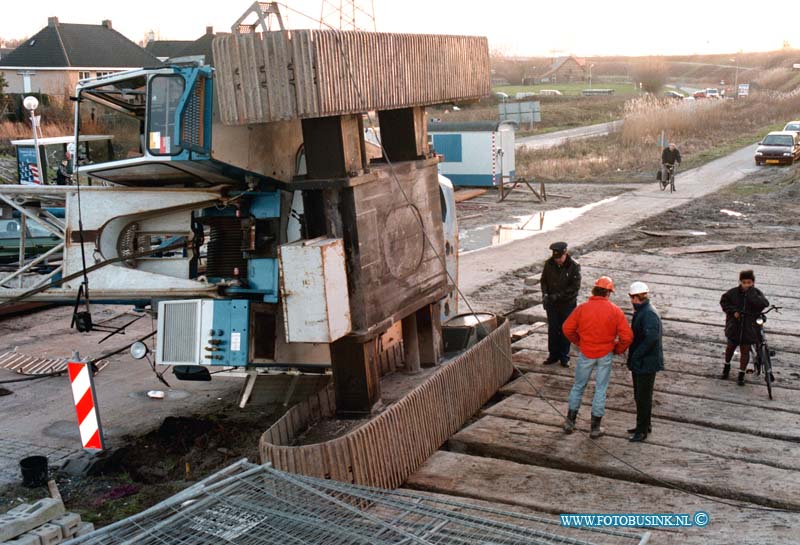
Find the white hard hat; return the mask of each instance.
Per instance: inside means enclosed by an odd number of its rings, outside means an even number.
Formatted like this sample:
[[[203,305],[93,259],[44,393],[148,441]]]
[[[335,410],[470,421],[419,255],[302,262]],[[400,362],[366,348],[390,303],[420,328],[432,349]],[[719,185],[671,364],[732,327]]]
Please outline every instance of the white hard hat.
[[[635,295],[640,294],[649,293],[649,288],[645,283],[640,281],[636,281],[631,284],[629,291],[629,295]]]

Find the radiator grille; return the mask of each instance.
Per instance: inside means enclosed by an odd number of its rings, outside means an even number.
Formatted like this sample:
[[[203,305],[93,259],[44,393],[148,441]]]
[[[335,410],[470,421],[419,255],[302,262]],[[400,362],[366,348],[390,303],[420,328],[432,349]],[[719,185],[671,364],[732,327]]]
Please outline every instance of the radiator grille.
[[[195,151],[205,151],[204,119],[205,97],[205,78],[200,77],[195,84],[193,89],[188,99],[185,110],[183,114],[181,131],[182,145]]]
[[[163,305],[163,328],[160,341],[163,343],[162,364],[200,364],[197,360],[198,338],[198,322],[200,318],[200,301],[191,301],[189,302],[168,302]]]

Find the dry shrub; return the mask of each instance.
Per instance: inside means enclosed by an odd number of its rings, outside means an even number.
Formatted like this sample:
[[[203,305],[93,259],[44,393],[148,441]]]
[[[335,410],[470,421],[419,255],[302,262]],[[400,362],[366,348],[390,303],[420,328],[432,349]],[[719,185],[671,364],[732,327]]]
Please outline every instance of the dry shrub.
[[[519,150],[516,157],[517,170],[520,175],[552,180],[592,180],[612,175],[616,177],[655,172],[660,161],[659,135],[665,131],[669,141],[677,143],[685,160],[734,143],[744,136],[756,133],[765,127],[800,117],[800,90],[790,93],[764,92],[755,93],[746,99],[732,100],[665,101],[651,97],[635,98],[626,104],[623,131],[604,137],[572,142],[557,148],[537,151]]]
[[[762,72],[751,82],[760,88],[765,89],[777,90],[781,89],[794,78],[795,74],[792,69],[780,67],[767,70]]]
[[[32,129],[30,125],[25,123],[17,123],[8,121],[4,121],[0,123],[0,141],[23,139],[32,138]],[[73,134],[73,125],[65,123],[43,123],[41,127],[42,132],[42,136],[47,137],[63,136]]]

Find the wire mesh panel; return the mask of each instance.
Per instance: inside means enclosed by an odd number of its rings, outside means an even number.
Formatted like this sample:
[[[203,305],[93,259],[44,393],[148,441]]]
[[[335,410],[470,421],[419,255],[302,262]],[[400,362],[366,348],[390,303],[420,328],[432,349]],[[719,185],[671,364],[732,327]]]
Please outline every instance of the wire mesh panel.
[[[540,545],[639,544],[646,536],[632,532],[562,528],[558,520],[450,500],[428,494],[378,489],[280,472],[268,466],[259,466],[242,461],[139,514],[68,542],[69,545],[141,544],[205,544],[234,543],[238,545],[284,544],[371,544]]]

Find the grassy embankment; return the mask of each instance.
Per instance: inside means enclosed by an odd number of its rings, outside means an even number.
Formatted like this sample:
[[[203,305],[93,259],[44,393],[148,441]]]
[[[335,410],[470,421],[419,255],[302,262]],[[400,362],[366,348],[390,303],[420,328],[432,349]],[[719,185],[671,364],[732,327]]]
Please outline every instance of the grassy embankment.
[[[660,161],[659,137],[664,130],[669,140],[677,143],[684,157],[683,169],[695,167],[757,141],[768,131],[781,129],[787,121],[797,118],[800,111],[800,94],[757,93],[743,100],[667,102],[651,98],[637,98],[626,103],[624,115],[625,124],[622,132],[606,137],[572,142],[558,148],[539,151],[518,150],[516,159],[517,171],[521,176],[560,181],[593,180],[611,181],[636,180],[649,181],[654,175]]]
[[[534,134],[540,134],[553,131],[611,121],[620,119],[624,112],[625,103],[630,97],[620,95],[587,97],[579,96],[545,97],[532,97],[531,100],[537,100],[541,103],[542,117],[541,123],[537,123],[533,131],[529,131],[527,127],[521,127],[517,134],[518,137]],[[455,122],[489,120],[496,121],[498,117],[498,107],[496,103],[481,102],[477,104],[464,106],[460,111],[452,111],[448,108],[434,107],[428,109],[429,116],[438,118],[442,120]]]

